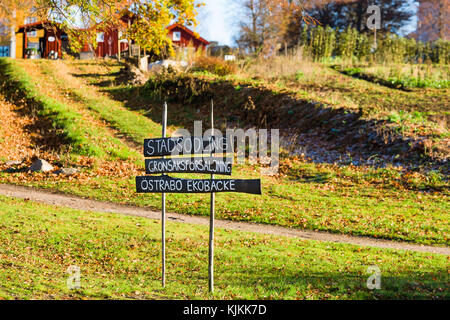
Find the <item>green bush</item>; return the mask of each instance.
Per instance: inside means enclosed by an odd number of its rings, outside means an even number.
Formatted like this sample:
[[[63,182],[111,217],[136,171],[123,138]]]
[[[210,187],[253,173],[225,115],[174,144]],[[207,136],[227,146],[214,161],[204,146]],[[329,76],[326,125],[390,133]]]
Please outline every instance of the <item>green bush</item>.
[[[423,63],[450,64],[450,41],[440,39],[432,42],[425,43],[402,37],[390,33],[377,35],[377,49],[373,47],[374,39],[374,35],[370,33],[359,33],[355,28],[350,28],[340,31],[336,31],[329,27],[316,26],[318,27],[304,27],[300,35],[299,44],[304,47],[304,52],[311,56],[315,61],[327,61],[332,57],[346,61],[351,61],[356,60],[360,62],[395,63]]]

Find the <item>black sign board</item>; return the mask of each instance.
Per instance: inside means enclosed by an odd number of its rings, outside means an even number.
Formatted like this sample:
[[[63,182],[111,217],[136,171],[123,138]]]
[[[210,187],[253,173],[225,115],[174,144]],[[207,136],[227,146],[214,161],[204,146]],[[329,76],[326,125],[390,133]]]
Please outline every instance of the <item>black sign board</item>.
[[[162,157],[162,158],[145,159],[146,174],[163,174],[159,176],[137,176],[135,180],[137,193],[161,193],[162,210],[161,224],[162,264],[162,286],[165,287],[165,281],[166,265],[165,261],[166,251],[165,229],[166,215],[166,193],[210,193],[210,220],[208,274],[210,292],[213,292],[214,282],[214,230],[215,208],[215,193],[222,192],[237,192],[261,195],[261,183],[259,179],[251,180],[229,179],[214,179],[215,174],[231,175],[232,165],[230,161],[223,157],[213,157],[212,153],[232,153],[232,147],[228,142],[226,137],[215,136],[209,137],[176,137],[166,138],[167,116],[167,106],[165,102],[163,111],[162,132],[162,138],[144,139],[144,157]],[[210,179],[182,179],[169,177],[166,173],[210,173]],[[211,130],[214,129],[213,104],[211,100]],[[190,156],[187,158],[179,158],[175,156],[184,154]],[[202,153],[203,157],[192,157]],[[164,157],[171,155],[172,159],[165,159]]]
[[[163,176],[136,176],[136,188],[138,193],[207,193],[230,192],[237,192],[261,195],[261,185],[259,179],[251,180],[227,179],[185,179],[173,178],[164,174]]]
[[[227,153],[227,141],[226,137],[211,137],[207,138],[201,137],[173,137],[168,138],[144,139],[144,157],[163,156],[174,155],[174,153],[178,152],[178,154],[192,154],[215,153]]]
[[[145,159],[145,168],[147,174],[168,173],[206,173],[226,175],[231,175],[232,165],[230,161],[220,157],[209,157],[203,158],[199,157],[197,158],[192,158],[150,159]]]

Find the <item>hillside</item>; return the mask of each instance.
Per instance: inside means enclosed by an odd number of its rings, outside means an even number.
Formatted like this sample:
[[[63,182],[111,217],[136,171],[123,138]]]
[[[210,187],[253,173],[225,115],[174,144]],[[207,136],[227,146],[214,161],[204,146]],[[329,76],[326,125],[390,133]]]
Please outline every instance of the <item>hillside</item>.
[[[447,152],[447,127],[442,121],[448,117],[448,90],[401,91],[347,76],[325,66],[318,66],[323,75],[305,75],[306,79],[247,79],[241,75],[219,76],[199,71],[189,74],[167,74],[151,77],[145,85],[132,85],[125,66],[112,61],[65,61],[0,59],[0,183],[26,186],[91,199],[160,210],[161,194],[136,194],[134,177],[144,174],[143,139],[161,136],[161,104],[167,99],[169,106],[169,133],[180,127],[191,128],[193,121],[208,119],[210,98],[215,100],[217,125],[223,129],[228,126],[283,128],[283,148],[278,176],[261,176],[263,195],[221,194],[216,195],[216,218],[222,219],[394,241],[448,248],[450,234]],[[168,287],[160,288],[160,222],[146,218],[77,210],[0,196],[0,242],[5,245],[0,255],[0,279],[0,298],[92,299],[349,299],[448,298],[448,256],[441,254],[385,249],[220,229],[216,229],[216,293],[207,293],[207,230],[205,226],[169,221],[167,228],[168,266]],[[167,194],[167,211],[192,216],[207,216],[209,212],[209,194]],[[383,290],[370,291],[366,288],[367,266],[379,265],[383,273]],[[83,288],[73,291],[66,288],[67,268],[71,265],[81,266]],[[233,167],[233,178],[260,178],[260,165],[243,164]],[[27,169],[36,158],[46,159],[54,168],[49,172],[31,172]],[[423,122],[407,116],[415,112],[423,116]],[[436,100],[420,100],[424,93]],[[389,119],[396,111],[402,120]],[[201,177],[181,173],[179,177]],[[430,142],[435,148],[423,148]]]
[[[121,65],[109,62],[13,61],[2,59],[0,65],[2,72],[2,93],[20,120],[26,115],[38,128],[21,124],[21,120],[13,122],[19,127],[3,134],[2,161],[18,160],[21,164],[1,166],[0,182],[39,187],[97,199],[158,209],[160,205],[160,195],[137,195],[134,189],[134,176],[143,174],[143,159],[139,147],[144,137],[156,137],[160,135],[160,103],[147,94],[148,87],[125,86],[115,81],[121,76]],[[217,197],[217,218],[241,221],[249,221],[297,228],[430,244],[448,244],[448,183],[446,174],[436,171],[424,172],[403,167],[358,166],[351,162],[339,163],[314,162],[305,158],[286,154],[282,157],[279,176],[262,177],[263,197],[238,194],[224,194]],[[169,101],[169,122],[171,130],[206,116],[206,103],[195,105],[195,100],[182,106]],[[168,210],[193,215],[206,215],[209,211],[205,195],[173,195],[168,196]],[[64,167],[74,167],[78,172],[72,176],[53,173],[29,173],[24,171],[36,155],[49,161],[55,166],[55,171]],[[232,175],[244,178],[259,177],[259,167],[255,165],[238,165]],[[23,152],[19,153],[7,140],[23,141]],[[218,109],[224,108],[219,100]]]

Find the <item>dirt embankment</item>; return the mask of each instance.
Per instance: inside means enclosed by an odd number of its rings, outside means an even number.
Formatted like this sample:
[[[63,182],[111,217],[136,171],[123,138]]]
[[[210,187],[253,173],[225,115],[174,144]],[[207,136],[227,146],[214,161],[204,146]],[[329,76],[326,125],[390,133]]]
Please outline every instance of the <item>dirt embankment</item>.
[[[262,86],[258,87],[232,83],[228,81],[211,81],[187,75],[177,75],[165,74],[149,80],[140,92],[154,101],[167,101],[177,108],[178,118],[172,118],[172,123],[188,129],[192,126],[192,118],[186,108],[192,113],[209,114],[211,98],[214,100],[217,122],[224,128],[229,126],[264,128],[283,128],[281,134],[294,145],[291,151],[303,150],[297,146],[308,146],[312,151],[317,145],[328,154],[335,154],[334,158],[326,155],[319,156],[320,162],[336,162],[338,157],[355,160],[360,164],[377,164],[372,160],[376,158],[379,163],[399,163],[413,166],[426,163],[445,168],[445,173],[449,171],[447,160],[448,154],[446,148],[431,148],[431,137],[405,137],[390,121],[371,119],[364,115],[363,109],[357,111],[344,108],[335,108],[311,101],[300,99],[288,93],[278,93]],[[136,108],[136,101],[130,98],[129,104]],[[155,110],[157,115],[159,110]]]

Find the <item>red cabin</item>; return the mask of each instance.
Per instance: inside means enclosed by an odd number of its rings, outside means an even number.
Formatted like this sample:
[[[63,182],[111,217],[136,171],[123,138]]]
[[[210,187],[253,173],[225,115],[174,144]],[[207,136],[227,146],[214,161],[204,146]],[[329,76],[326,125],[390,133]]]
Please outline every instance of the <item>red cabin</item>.
[[[114,56],[118,54],[119,38],[119,34],[120,32],[118,28],[110,28],[103,31],[97,31],[97,46],[95,50],[95,56],[97,57]],[[128,43],[124,42],[120,42],[120,51],[123,52],[128,50]],[[87,51],[92,51],[89,44],[86,43],[84,46],[82,51],[86,52]]]
[[[44,58],[48,58],[51,52],[57,53],[59,58],[61,55],[61,49],[66,49],[68,44],[67,34],[61,30],[60,26],[58,23],[46,21],[39,22],[23,25],[19,27],[16,33],[16,51],[17,57],[25,58],[27,54],[27,49],[34,49],[38,56]]]
[[[186,27],[176,23],[167,28],[169,32],[169,37],[176,46],[183,48],[188,47],[192,44],[196,51],[200,48],[204,51],[210,43],[202,37],[198,36],[192,31]]]
[[[57,53],[57,57],[61,57],[61,49],[67,49],[68,43],[68,38],[66,33],[62,31],[58,23],[45,21],[21,26],[16,34],[17,40],[17,55],[25,57],[27,49],[31,48],[38,52],[40,57],[48,57],[52,51]],[[119,27],[110,27],[97,30],[97,46],[95,50],[86,42],[81,52],[90,52],[94,51],[96,57],[116,56],[119,52],[119,36],[122,31],[126,29],[129,24],[133,22],[132,18],[124,16]],[[196,51],[200,49],[204,51],[210,43],[183,25],[176,23],[167,28],[169,37],[172,41],[174,45],[180,48],[194,47]],[[123,39],[120,43],[120,53],[129,50],[129,44]]]

